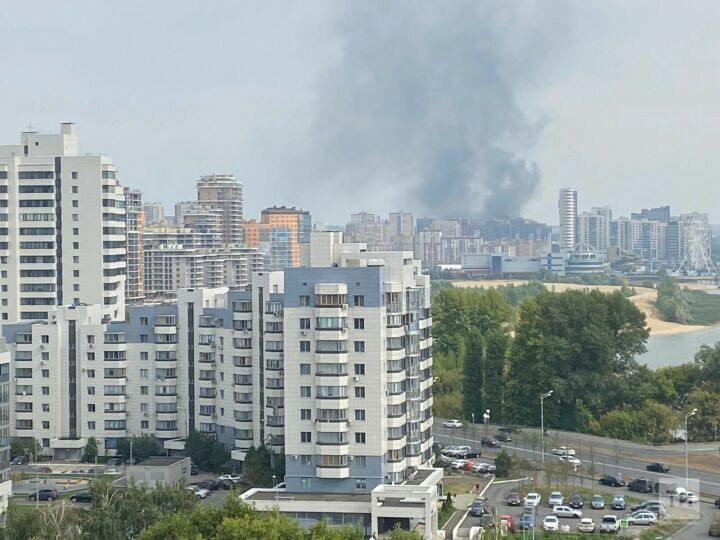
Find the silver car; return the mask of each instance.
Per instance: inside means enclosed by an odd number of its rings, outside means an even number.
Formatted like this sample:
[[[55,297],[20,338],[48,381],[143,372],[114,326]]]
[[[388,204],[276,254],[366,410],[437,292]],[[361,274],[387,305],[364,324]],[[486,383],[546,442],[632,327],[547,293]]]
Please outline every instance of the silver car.
[[[554,506],[552,510],[552,514],[557,517],[570,518],[580,518],[584,515],[581,510],[571,508],[571,507],[563,505],[558,506]]]
[[[654,513],[647,511],[639,511],[631,514],[626,518],[629,525],[647,525],[651,526],[657,524],[657,517]]]

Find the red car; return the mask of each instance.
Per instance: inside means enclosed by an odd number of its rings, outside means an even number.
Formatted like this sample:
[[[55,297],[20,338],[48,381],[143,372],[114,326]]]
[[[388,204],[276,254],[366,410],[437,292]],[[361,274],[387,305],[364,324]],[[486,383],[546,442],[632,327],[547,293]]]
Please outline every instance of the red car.
[[[463,464],[462,469],[468,471],[470,471],[475,463],[474,461],[467,461],[467,462]]]
[[[504,514],[499,516],[498,520],[501,524],[504,521],[507,525],[507,530],[511,532],[515,531],[514,530],[513,517],[510,515]]]

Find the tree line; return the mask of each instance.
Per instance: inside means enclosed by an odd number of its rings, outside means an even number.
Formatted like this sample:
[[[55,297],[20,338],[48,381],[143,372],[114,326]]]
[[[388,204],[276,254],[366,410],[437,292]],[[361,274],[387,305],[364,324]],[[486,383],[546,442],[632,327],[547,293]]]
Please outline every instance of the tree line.
[[[544,402],[545,426],[639,441],[663,442],[671,439],[673,430],[680,427],[683,413],[695,407],[699,410],[689,427],[692,440],[714,440],[720,419],[720,345],[702,348],[693,363],[653,370],[637,363],[634,357],[644,352],[649,334],[643,313],[628,300],[625,292],[602,293],[596,290],[553,292],[530,284],[520,291],[446,288],[437,291],[433,299],[434,335],[435,414],[442,417],[460,417],[480,423],[487,409],[493,422],[536,426],[540,424],[539,395],[552,389],[555,394]]]

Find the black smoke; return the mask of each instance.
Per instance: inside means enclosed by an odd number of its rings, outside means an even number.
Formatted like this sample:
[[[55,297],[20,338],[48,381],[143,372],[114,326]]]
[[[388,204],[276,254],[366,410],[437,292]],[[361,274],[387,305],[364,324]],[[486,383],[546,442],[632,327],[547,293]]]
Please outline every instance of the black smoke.
[[[387,2],[351,2],[342,14],[339,29],[342,42],[341,54],[320,80],[312,155],[319,173],[349,196],[370,189],[382,195],[390,186],[397,197],[396,205],[440,216],[515,217],[536,190],[541,176],[537,166],[522,157],[536,139],[541,127],[527,118],[517,100],[518,89],[527,89],[553,44],[553,24],[549,24],[548,7],[560,8],[558,3],[541,3],[532,10],[526,4],[507,1],[397,1]]]

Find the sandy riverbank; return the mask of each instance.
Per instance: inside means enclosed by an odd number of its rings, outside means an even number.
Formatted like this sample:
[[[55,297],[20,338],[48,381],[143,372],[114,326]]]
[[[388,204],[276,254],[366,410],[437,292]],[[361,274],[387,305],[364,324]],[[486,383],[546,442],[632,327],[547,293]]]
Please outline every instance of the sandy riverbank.
[[[637,294],[629,299],[646,315],[646,321],[652,335],[667,335],[693,332],[707,329],[711,326],[693,325],[685,325],[661,320],[658,316],[654,304],[657,294],[655,289],[635,286]],[[559,292],[567,290],[598,289],[602,292],[611,292],[619,289],[619,286],[601,285],[586,285],[562,283],[546,283],[546,288]],[[460,288],[481,287],[495,287],[512,284],[518,285],[526,282],[522,280],[479,280],[475,281],[453,281],[453,285]],[[690,288],[696,289],[711,288],[707,286],[695,285]]]

